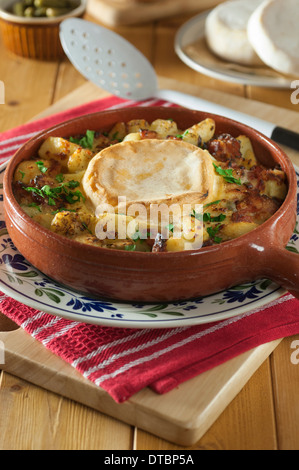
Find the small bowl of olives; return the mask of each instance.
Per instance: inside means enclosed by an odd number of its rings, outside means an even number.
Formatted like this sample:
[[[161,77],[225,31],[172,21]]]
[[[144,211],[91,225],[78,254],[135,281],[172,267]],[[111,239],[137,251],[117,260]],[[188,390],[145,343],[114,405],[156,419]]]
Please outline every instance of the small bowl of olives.
[[[61,22],[67,18],[72,17],[82,17],[86,10],[86,0],[2,0],[0,10],[0,28],[4,44],[8,50],[20,56],[32,59],[53,61],[64,57],[64,52],[60,42],[59,33],[59,27]]]

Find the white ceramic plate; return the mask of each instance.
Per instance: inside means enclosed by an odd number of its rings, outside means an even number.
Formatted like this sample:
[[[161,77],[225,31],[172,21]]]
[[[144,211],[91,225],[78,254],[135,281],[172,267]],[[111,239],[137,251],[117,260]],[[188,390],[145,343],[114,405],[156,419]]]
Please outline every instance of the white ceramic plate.
[[[3,176],[6,166],[1,166],[0,171],[0,290],[5,294],[17,300],[26,305],[51,314],[64,317],[70,320],[108,326],[134,328],[164,328],[203,324],[229,318],[266,305],[282,296],[286,292],[271,281],[264,280],[237,286],[231,289],[206,297],[185,301],[166,304],[143,304],[118,302],[86,296],[53,281],[35,268],[20,254],[11,241],[4,221],[3,208]],[[290,250],[299,253],[299,234],[297,228],[288,246]],[[297,175],[299,180],[299,171]]]
[[[290,88],[293,79],[280,74],[266,66],[264,67],[253,68],[245,67],[223,61],[215,56],[209,49],[205,42],[205,22],[209,11],[194,17],[186,23],[178,30],[175,40],[175,51],[182,61],[191,68],[205,75],[224,81],[263,87]],[[196,44],[196,46],[191,45]]]

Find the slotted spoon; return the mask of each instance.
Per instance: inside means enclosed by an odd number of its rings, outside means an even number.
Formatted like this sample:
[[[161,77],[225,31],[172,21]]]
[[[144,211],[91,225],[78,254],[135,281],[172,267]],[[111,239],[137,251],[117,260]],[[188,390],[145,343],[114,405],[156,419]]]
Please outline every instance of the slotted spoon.
[[[151,98],[159,98],[191,109],[223,115],[252,127],[281,144],[287,145],[299,151],[299,134],[277,126],[274,124],[257,118],[190,95],[172,90],[162,90],[158,88],[158,80],[155,70],[145,56],[129,42],[119,35],[105,28],[85,20],[73,18],[62,21],[60,28],[60,38],[63,49],[74,67],[86,78],[101,88],[121,98],[139,101]]]

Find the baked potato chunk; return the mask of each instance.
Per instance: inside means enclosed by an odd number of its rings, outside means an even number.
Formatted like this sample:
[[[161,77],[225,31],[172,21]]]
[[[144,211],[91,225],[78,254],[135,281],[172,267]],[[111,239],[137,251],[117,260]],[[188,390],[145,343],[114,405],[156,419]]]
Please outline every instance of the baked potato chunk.
[[[135,119],[137,120],[132,120],[127,123],[127,134],[134,133],[138,133],[140,129],[149,129],[149,124],[146,120],[140,119]]]
[[[150,130],[156,132],[157,134],[157,138],[161,139],[165,139],[169,136],[175,136],[179,133],[177,125],[173,120],[167,120],[157,119],[151,123]]]
[[[25,160],[20,163],[14,175],[14,182],[18,182],[19,181],[27,185],[39,175],[41,175],[41,172],[37,164],[37,160]],[[47,167],[50,166],[50,162],[44,161],[43,160],[43,164]]]
[[[197,146],[202,146],[213,138],[215,131],[215,121],[209,118],[185,130],[182,135],[182,139],[186,142],[190,143]]]
[[[71,238],[84,232],[90,233],[90,234],[94,233],[95,226],[96,222],[96,217],[86,213],[81,212],[77,212],[61,211],[56,214],[52,221],[51,226],[51,230],[56,233]]]
[[[67,140],[63,138],[57,137],[48,137],[43,143],[40,148],[38,152],[39,158],[47,160],[53,159],[59,161],[64,169],[67,169],[69,157],[77,150],[80,146]]]
[[[224,225],[220,233],[220,236],[222,236],[224,240],[228,240],[235,239],[247,233],[248,233],[258,227],[258,224],[253,222],[236,222],[232,223],[231,221],[231,223]]]
[[[243,160],[243,164],[245,168],[249,169],[258,164],[253,148],[251,141],[247,136],[241,135],[237,137],[237,139],[240,143],[240,149]]]
[[[68,171],[71,173],[75,173],[80,172],[87,169],[88,165],[90,161],[94,155],[92,151],[90,150],[79,147],[79,148],[74,151],[69,157],[67,165],[68,167]]]

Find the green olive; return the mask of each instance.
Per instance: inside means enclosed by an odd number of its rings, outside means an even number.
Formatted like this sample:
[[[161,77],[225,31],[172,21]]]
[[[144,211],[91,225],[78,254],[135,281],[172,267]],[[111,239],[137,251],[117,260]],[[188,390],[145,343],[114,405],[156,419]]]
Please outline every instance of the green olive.
[[[55,8],[67,8],[69,5],[67,0],[34,0],[34,3],[35,7]]]
[[[45,8],[35,8],[34,13],[34,17],[46,17],[47,15],[47,9]]]
[[[67,14],[80,5],[80,0],[19,0],[11,7],[10,11],[17,16],[27,17],[34,18],[47,17],[51,18],[56,17]]]
[[[34,15],[34,7],[30,7],[30,6],[26,8],[25,8],[24,12],[24,16],[27,17],[33,17]]]
[[[12,10],[13,13],[18,16],[24,16],[24,6],[23,2],[18,2],[14,4]]]
[[[47,8],[46,11],[46,16],[49,17],[55,17],[63,15],[68,13],[73,10],[71,9],[73,8]]]

